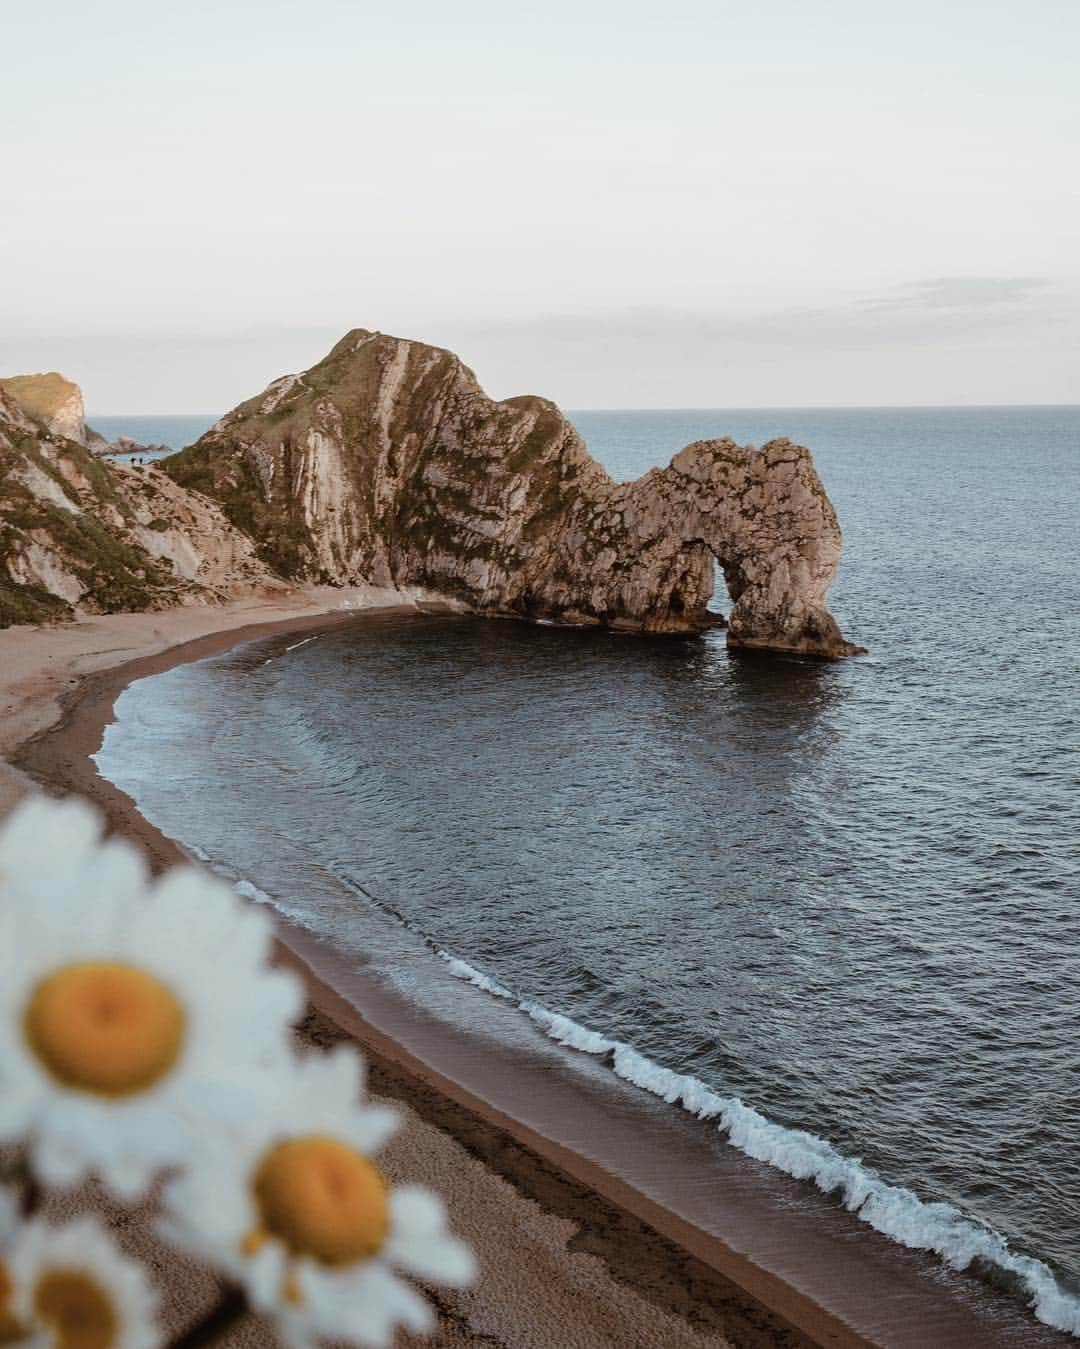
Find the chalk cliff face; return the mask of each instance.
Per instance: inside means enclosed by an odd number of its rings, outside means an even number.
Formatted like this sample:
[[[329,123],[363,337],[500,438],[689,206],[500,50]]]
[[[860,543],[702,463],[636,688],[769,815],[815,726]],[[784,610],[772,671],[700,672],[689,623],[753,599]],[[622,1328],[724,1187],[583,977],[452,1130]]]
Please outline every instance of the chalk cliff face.
[[[256,556],[252,540],[228,523],[217,504],[185,491],[158,470],[120,467],[95,459],[85,446],[54,431],[0,387],[0,626],[67,617],[74,613],[161,608],[177,604],[203,603],[277,582]]]
[[[85,421],[83,394],[79,386],[56,372],[51,373],[0,378],[0,387],[21,409],[54,434],[85,446],[98,456],[113,454],[138,454],[165,450],[163,445],[145,445],[121,435],[113,445]]]
[[[86,442],[83,396],[80,387],[56,372],[10,377],[0,380],[0,387],[27,413],[41,421],[49,431],[82,444]]]
[[[726,440],[698,441],[635,483],[615,483],[591,457],[577,433],[551,402],[530,396],[492,402],[457,356],[429,346],[357,329],[310,371],[281,379],[224,418],[194,446],[150,469],[117,465],[93,457],[99,439],[85,426],[79,388],[55,374],[0,380],[0,624],[75,613],[205,602],[291,581],[423,586],[486,612],[655,632],[697,632],[715,621],[707,609],[719,561],[732,602],[728,633],[731,644],[833,657],[852,653],[824,603],[840,554],[840,529],[806,450],[781,439],[756,452]]]
[[[481,611],[657,632],[695,632],[709,625],[715,558],[721,565],[733,604],[728,628],[731,644],[837,657],[856,650],[844,640],[824,601],[840,556],[841,532],[807,450],[782,439],[752,451],[725,439],[697,442],[632,484],[616,484],[588,453],[580,437],[552,403],[532,396],[490,401],[467,366],[446,350],[356,329],[312,370],[282,379],[226,416],[195,445],[162,463],[175,482],[217,498],[233,524],[252,534],[264,563],[291,579],[336,583],[420,584],[464,600]]]

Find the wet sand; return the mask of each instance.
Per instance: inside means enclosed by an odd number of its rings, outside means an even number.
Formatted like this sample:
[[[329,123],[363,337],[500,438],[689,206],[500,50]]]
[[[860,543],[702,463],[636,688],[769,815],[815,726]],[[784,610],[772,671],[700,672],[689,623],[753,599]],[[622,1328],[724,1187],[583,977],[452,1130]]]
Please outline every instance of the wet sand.
[[[501,1052],[443,1024],[341,964],[302,933],[285,932],[279,958],[296,966],[307,980],[311,1005],[303,1036],[320,1043],[347,1036],[360,1043],[370,1061],[372,1089],[403,1108],[406,1124],[386,1159],[395,1178],[422,1179],[448,1196],[455,1226],[476,1246],[484,1272],[476,1290],[439,1296],[438,1345],[534,1346],[555,1349],[595,1346],[859,1346],[1052,1346],[1074,1342],[1042,1326],[1012,1300],[879,1237],[824,1196],[741,1156],[712,1129],[642,1093],[622,1092],[615,1110],[603,1065],[588,1065],[596,1083],[570,1079],[553,1064],[554,1047],[537,1032],[535,1054]],[[358,620],[355,611],[328,613],[325,596],[281,613],[264,608],[93,619],[93,630],[73,636],[70,628],[0,633],[0,752],[50,791],[74,791],[97,802],[115,829],[139,841],[159,868],[182,859],[179,848],[141,818],[130,799],[99,777],[92,760],[118,695],[130,681],[278,630],[298,631]],[[170,1291],[174,1324],[210,1293],[192,1270],[187,1292]],[[9,772],[0,775],[0,805],[24,785]],[[402,596],[367,595],[365,608],[381,601],[402,613]],[[265,1332],[252,1328],[233,1343],[272,1344]],[[132,1241],[145,1242],[145,1231],[136,1224]]]

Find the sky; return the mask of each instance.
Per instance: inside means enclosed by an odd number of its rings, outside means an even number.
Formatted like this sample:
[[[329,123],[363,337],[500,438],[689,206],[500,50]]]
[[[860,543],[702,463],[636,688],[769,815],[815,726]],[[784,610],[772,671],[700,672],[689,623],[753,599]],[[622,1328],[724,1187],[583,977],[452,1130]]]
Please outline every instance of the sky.
[[[569,408],[1079,403],[1080,343],[1080,7],[1075,0],[746,0],[491,2],[308,0],[304,3],[0,0],[0,375],[58,369],[82,385],[91,414],[223,412],[277,377],[315,364],[348,329],[362,326],[453,348],[495,397],[538,392]]]

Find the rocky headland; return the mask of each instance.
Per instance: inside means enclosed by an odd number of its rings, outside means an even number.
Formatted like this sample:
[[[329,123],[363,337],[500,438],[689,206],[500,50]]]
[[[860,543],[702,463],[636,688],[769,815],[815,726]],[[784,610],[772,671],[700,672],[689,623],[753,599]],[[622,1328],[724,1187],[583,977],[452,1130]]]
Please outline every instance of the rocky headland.
[[[0,385],[0,627],[15,623],[38,623],[82,613],[107,613],[213,602],[267,588],[284,588],[257,556],[253,540],[230,524],[217,504],[181,488],[160,471],[115,465],[95,457],[85,445],[27,411]]]
[[[99,456],[157,454],[169,448],[159,444],[145,445],[126,436],[120,436],[112,443],[85,421],[84,402],[81,388],[57,372],[0,378],[0,387],[23,411],[42,424],[46,430],[57,436],[77,442]]]
[[[78,385],[56,372],[0,378],[0,389],[28,415],[38,420],[50,433],[85,445],[87,441],[83,395]]]
[[[605,472],[555,405],[537,396],[491,401],[460,359],[445,349],[356,329],[309,371],[284,377],[225,416],[194,445],[142,472],[93,459],[79,442],[0,392],[0,454],[6,459],[0,504],[2,584],[54,597],[53,610],[111,604],[118,587],[102,589],[72,551],[72,529],[95,526],[127,554],[113,558],[129,608],[198,601],[257,584],[420,586],[486,613],[661,633],[699,632],[716,621],[708,608],[718,561],[732,601],[727,638],[731,644],[836,658],[853,652],[824,603],[840,557],[841,531],[807,449],[779,439],[755,451],[725,439],[696,442],[634,483],[617,483]]]

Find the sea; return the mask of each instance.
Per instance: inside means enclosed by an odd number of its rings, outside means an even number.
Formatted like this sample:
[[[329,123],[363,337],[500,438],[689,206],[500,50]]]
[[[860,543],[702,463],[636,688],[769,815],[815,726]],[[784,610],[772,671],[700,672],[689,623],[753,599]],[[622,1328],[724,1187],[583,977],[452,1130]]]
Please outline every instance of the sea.
[[[194,442],[218,419],[215,415],[181,414],[158,416],[118,416],[89,414],[87,420],[89,425],[111,443],[123,435],[143,446],[164,446],[147,454],[116,454],[109,457],[124,463],[136,458],[148,461],[159,459]]]
[[[809,446],[845,533],[842,565],[828,601],[843,630],[869,654],[837,663],[727,651],[722,629],[694,638],[649,638],[482,619],[415,615],[255,643],[133,683],[122,695],[97,762],[155,824],[300,927],[443,1015],[474,1016],[435,989],[456,978],[477,998],[507,1002],[542,1031],[725,1132],[737,1148],[834,1194],[879,1232],[1007,1286],[1051,1326],[1080,1333],[1080,407],[615,411],[570,413],[593,453],[617,479],[635,478],[695,439],[725,435],[755,446],[782,435]],[[169,441],[179,419],[140,419],[137,438]],[[407,949],[387,935],[396,926],[417,938]]]

